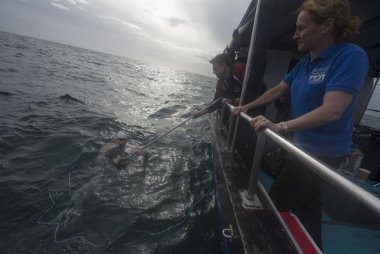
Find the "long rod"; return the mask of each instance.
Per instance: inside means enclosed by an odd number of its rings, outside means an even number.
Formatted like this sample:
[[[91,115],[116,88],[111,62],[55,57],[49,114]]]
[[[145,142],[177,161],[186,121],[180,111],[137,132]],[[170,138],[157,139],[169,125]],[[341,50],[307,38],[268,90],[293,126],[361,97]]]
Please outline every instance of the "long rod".
[[[158,137],[153,140],[144,146],[140,148],[135,152],[128,156],[126,159],[128,159],[134,156],[151,145],[157,141],[170,133],[176,129],[183,125],[187,122],[193,119],[193,117],[191,117],[187,119],[171,129]]]
[[[134,156],[154,143],[160,139],[167,135],[173,131],[186,123],[191,120],[199,117],[207,113],[209,113],[209,109],[216,105],[218,103],[224,98],[220,97],[211,102],[206,108],[202,109],[204,110],[199,111],[200,113],[197,117],[191,116],[193,117],[188,118],[176,126],[171,129],[160,136],[156,138],[144,146],[140,148],[135,152],[129,155],[126,159],[128,159]]]
[[[348,180],[317,160],[301,150],[271,130],[267,128],[262,132],[265,134],[271,139],[310,168],[314,172],[327,181],[331,184],[339,187],[361,202],[375,214],[377,218],[380,218],[380,200],[376,196],[372,194]],[[242,112],[239,114],[242,118],[248,121],[252,118],[248,115]],[[234,106],[227,104],[232,111]]]

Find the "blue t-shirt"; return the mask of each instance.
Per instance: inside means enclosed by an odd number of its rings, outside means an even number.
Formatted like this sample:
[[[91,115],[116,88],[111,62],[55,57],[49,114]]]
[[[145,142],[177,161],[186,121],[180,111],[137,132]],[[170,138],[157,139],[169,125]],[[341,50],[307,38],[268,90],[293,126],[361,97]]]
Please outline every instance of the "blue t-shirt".
[[[319,107],[323,104],[323,100],[325,93],[332,91],[341,91],[352,95],[353,99],[351,103],[342,115],[340,119],[329,123],[319,127],[295,132],[295,143],[298,147],[315,156],[330,157],[336,157],[345,156],[349,152],[351,143],[353,126],[352,119],[353,112],[357,103],[360,91],[368,71],[368,59],[367,55],[363,49],[353,44],[346,43],[344,44],[333,44],[319,54],[320,55],[312,63],[310,54],[303,57],[291,71],[285,77],[283,81],[290,86],[292,105],[291,103],[292,119],[297,118]]]

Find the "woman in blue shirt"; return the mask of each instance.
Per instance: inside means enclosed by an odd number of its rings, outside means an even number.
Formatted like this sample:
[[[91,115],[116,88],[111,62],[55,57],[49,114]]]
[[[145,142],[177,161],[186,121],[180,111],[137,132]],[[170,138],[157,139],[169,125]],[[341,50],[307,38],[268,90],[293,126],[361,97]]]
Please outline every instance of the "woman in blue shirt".
[[[368,72],[368,58],[364,50],[356,45],[348,43],[359,31],[360,21],[357,17],[351,16],[349,2],[345,0],[307,0],[299,8],[295,31],[293,39],[297,41],[299,51],[308,52],[286,76],[279,84],[248,104],[235,108],[234,113],[246,112],[251,109],[270,103],[289,93],[291,97],[291,120],[285,122],[273,123],[263,116],[254,117],[250,122],[257,132],[265,128],[269,128],[279,134],[294,132],[294,143],[298,147],[333,167],[337,167],[350,150],[352,131],[352,117],[362,85]],[[322,250],[321,231],[321,218],[322,210],[320,200],[320,189],[321,179],[300,162],[289,157],[284,168],[273,184],[269,194],[279,210],[292,210],[300,219],[317,244]]]

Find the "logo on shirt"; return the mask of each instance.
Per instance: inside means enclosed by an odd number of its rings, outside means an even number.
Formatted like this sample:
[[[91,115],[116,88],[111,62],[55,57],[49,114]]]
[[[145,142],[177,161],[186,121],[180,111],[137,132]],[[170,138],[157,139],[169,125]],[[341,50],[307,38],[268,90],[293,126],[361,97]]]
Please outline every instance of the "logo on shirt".
[[[329,68],[330,67],[321,67],[319,68],[315,68],[312,70],[310,75],[308,79],[308,84],[319,84],[323,83]]]

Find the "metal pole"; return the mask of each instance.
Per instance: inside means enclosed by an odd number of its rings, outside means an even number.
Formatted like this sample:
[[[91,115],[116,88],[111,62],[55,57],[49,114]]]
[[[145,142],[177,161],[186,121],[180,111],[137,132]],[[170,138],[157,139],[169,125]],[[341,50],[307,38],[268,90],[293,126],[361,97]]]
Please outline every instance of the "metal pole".
[[[278,135],[271,130],[267,128],[263,132],[270,138],[274,141],[284,149],[297,158],[311,169],[317,174],[325,180],[334,186],[337,186],[355,198],[360,201],[368,208],[380,219],[380,202],[379,198],[363,189],[337,173],[332,169],[328,167],[309,155],[293,145],[288,141]]]
[[[222,103],[221,114],[220,112],[220,117],[218,125],[218,126],[221,131],[223,127],[223,120],[226,113],[226,109],[224,105]]]
[[[199,113],[198,116],[195,117],[193,116],[185,120],[176,126],[171,129],[160,136],[156,138],[138,150],[127,157],[126,159],[128,159],[134,156],[160,139],[173,131],[187,122],[195,118],[197,118],[207,113],[209,113],[209,109],[211,108],[221,101],[222,101],[223,97],[219,97],[212,102],[206,107],[202,110],[197,113]]]
[[[257,184],[258,174],[259,174],[261,165],[262,159],[264,152],[264,147],[266,139],[266,135],[259,133],[258,136],[258,140],[257,138],[255,153],[252,167],[251,172],[248,189],[247,196],[247,198],[252,200],[254,196]]]
[[[271,130],[267,128],[259,135],[258,144],[261,135],[264,134],[267,136],[292,155],[294,156],[307,166],[322,178],[334,186],[336,186],[349,194],[353,197],[358,200],[363,204],[379,218],[380,218],[380,202],[379,198],[353,183],[344,177],[340,175],[330,168],[320,162],[311,156],[304,152],[282,137]],[[252,119],[250,116],[242,112],[239,114],[242,118],[248,121]],[[257,164],[260,168],[259,161],[259,157],[257,160],[255,155],[253,166],[256,170]],[[251,183],[253,173],[251,173],[251,177],[250,181],[249,188],[254,190],[256,183],[255,182],[253,186]],[[227,104],[231,111],[235,108],[231,105]],[[260,149],[256,151],[260,153]],[[263,142],[262,140],[259,142]]]
[[[235,131],[237,126],[235,123],[235,127],[232,131],[232,124],[233,126],[232,119],[235,118],[236,120],[236,124],[239,120],[239,117],[235,117],[233,113],[232,112],[234,108],[235,107],[230,104],[231,103],[225,102],[225,104],[229,109],[231,114],[230,117],[229,129],[228,134],[227,144],[229,147],[231,152],[232,151],[234,150],[234,145],[235,139],[234,141],[235,133]],[[232,143],[231,141],[232,138]]]
[[[241,193],[243,202],[243,206],[249,209],[254,209],[261,208],[261,203],[259,199],[255,195],[255,191],[256,189],[258,176],[264,151],[264,146],[266,139],[265,135],[259,134],[257,139],[255,153],[249,181],[248,190]],[[244,119],[248,121],[253,118],[243,112],[239,115]],[[232,111],[235,107],[226,102],[226,104],[229,108],[231,110],[231,114],[233,114]]]
[[[262,89],[266,62],[266,53],[270,43],[272,27],[272,19],[267,18],[274,15],[278,0],[256,0],[251,3],[256,2],[254,19],[253,23],[246,68],[239,104],[241,106],[249,102],[248,100],[259,97]],[[238,117],[235,124],[233,139],[231,147],[234,151],[238,134],[240,120]],[[249,93],[249,99],[247,96]]]
[[[232,112],[230,112],[229,126],[228,129],[227,144],[228,146],[231,150],[232,152],[232,145],[231,141],[233,136],[234,127],[234,123],[236,118]]]
[[[243,99],[244,99],[248,84],[248,81],[251,77],[251,69],[252,61],[254,53],[258,27],[257,28],[261,4],[261,0],[258,0],[256,4],[256,8],[255,15],[253,23],[251,36],[248,54],[247,64],[243,82],[243,85],[240,98],[241,98],[239,104],[241,107],[243,104]],[[231,148],[232,152],[234,150],[237,136],[237,132],[239,124],[239,118],[237,118],[236,120],[232,141]]]
[[[135,152],[128,156],[126,159],[128,159],[134,156],[157,141],[167,135],[171,132],[173,131],[187,122],[193,119],[193,117],[191,117],[187,119],[171,129],[158,137],[153,140],[144,146],[139,149]]]

